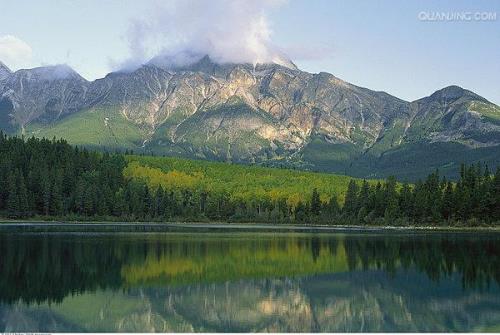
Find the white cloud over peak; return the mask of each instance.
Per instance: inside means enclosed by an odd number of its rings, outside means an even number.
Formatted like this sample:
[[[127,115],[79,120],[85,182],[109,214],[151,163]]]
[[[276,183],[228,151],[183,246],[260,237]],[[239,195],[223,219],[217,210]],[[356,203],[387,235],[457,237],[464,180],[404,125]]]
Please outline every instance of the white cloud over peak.
[[[152,11],[147,15],[131,22],[127,36],[131,56],[122,67],[131,68],[146,62],[153,57],[158,56],[168,59],[177,59],[176,55],[208,55],[216,62],[254,63],[279,62],[284,59],[284,55],[272,42],[271,38],[272,32],[267,15],[269,11],[278,7],[287,1],[279,0],[172,0],[170,1],[157,1]]]
[[[8,66],[15,69],[27,65],[30,61],[32,57],[32,48],[24,41],[15,36],[11,35],[0,35],[0,61],[4,62]]]

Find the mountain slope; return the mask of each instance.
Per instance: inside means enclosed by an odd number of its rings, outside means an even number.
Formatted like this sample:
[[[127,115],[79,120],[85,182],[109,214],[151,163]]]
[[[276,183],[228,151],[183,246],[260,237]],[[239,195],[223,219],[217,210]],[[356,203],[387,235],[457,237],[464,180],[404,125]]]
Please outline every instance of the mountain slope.
[[[410,103],[408,117],[396,119],[392,125],[385,128],[373,145],[364,151],[357,150],[352,144],[346,143],[338,144],[329,142],[323,137],[315,137],[302,151],[303,159],[324,170],[334,167],[333,171],[364,177],[383,177],[395,175],[402,179],[414,180],[436,169],[448,176],[455,177],[460,163],[472,163],[480,161],[487,163],[491,168],[500,165],[500,108],[474,93],[457,86],[449,86],[429,96]]]
[[[124,148],[170,155],[239,162],[252,162],[269,165],[288,165],[317,170],[339,172],[357,176],[383,177],[391,173],[411,179],[428,174],[429,169],[453,165],[468,159],[485,160],[492,165],[498,165],[500,142],[500,108],[480,96],[456,86],[448,87],[420,100],[408,102],[385,93],[355,86],[327,73],[313,74],[298,70],[291,62],[280,64],[216,64],[206,56],[191,64],[173,66],[164,60],[156,59],[134,71],[110,73],[104,78],[89,83],[66,65],[6,72],[0,84],[0,128],[6,131],[46,137],[61,136],[76,144],[113,148]],[[425,157],[429,146],[436,150],[436,157]],[[407,157],[411,160],[390,165],[400,157]],[[420,172],[411,173],[401,170],[411,161],[407,168]]]

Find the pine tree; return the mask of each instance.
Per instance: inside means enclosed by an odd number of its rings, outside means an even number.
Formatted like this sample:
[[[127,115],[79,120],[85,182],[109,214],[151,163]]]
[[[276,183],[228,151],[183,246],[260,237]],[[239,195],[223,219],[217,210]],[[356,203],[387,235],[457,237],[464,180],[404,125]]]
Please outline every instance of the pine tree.
[[[471,210],[470,203],[470,198],[471,198],[469,189],[467,188],[463,188],[459,194],[459,197],[455,200],[458,200],[458,208],[457,213],[458,217],[465,221],[469,219],[470,217]]]
[[[337,199],[337,196],[333,195],[330,199],[326,207],[326,211],[328,214],[330,218],[335,218],[340,214],[341,210],[340,206]]]
[[[299,201],[295,208],[294,213],[295,221],[298,222],[302,222],[306,221],[307,215],[307,210],[305,205],[300,201]]]
[[[364,179],[359,193],[358,204],[357,203],[358,209],[360,209],[364,207],[367,212],[370,208],[370,187],[369,183],[365,180]]]
[[[151,209],[152,217],[163,217],[164,212],[164,208],[162,207],[164,194],[163,187],[162,189],[161,184],[157,189],[153,198],[152,211]]]
[[[413,211],[414,200],[412,192],[410,187],[406,182],[402,187],[399,193],[399,205],[401,212],[401,213],[404,217],[408,218],[412,217]]]
[[[62,183],[62,179],[61,181],[62,176],[61,174],[57,174],[54,178],[51,189],[50,194],[50,201],[49,210],[50,214],[54,216],[58,216],[63,214],[63,206]]]
[[[143,184],[142,189],[143,187],[142,194],[142,209],[143,207],[142,213],[139,213],[144,217],[149,217],[151,216],[152,202],[153,204],[151,194],[149,190],[149,187],[145,184]]]
[[[73,211],[79,214],[85,214],[85,208],[84,203],[86,187],[85,182],[82,177],[77,181],[73,197]],[[47,196],[43,195],[46,197],[50,200],[50,191],[46,192]],[[48,199],[47,201],[47,209],[48,207]]]
[[[442,207],[442,216],[447,220],[448,220],[452,217],[454,209],[454,205],[453,204],[454,200],[454,196],[453,185],[451,182],[448,182],[445,189],[443,196],[442,204],[441,209]]]
[[[413,212],[412,216],[415,221],[421,221],[427,217],[428,213],[427,190],[422,182],[418,181],[415,185],[413,189],[413,197],[414,201],[413,206]]]
[[[5,209],[6,207],[8,196],[9,187],[8,182],[8,177],[11,170],[11,166],[10,161],[8,158],[4,158],[0,160],[0,210]],[[0,136],[0,140],[4,139]]]
[[[348,185],[348,188],[345,196],[345,200],[343,210],[344,213],[350,216],[353,216],[357,214],[358,191],[358,186],[354,179],[351,179]]]
[[[108,209],[106,197],[107,190],[108,186],[106,185],[100,189],[96,189],[97,193],[96,193],[95,197],[97,200],[95,206],[95,213],[93,214],[97,214],[101,216],[104,216],[108,214]]]
[[[120,217],[125,217],[128,213],[129,212],[128,208],[128,204],[126,203],[123,189],[120,189],[115,193],[112,208],[112,212],[113,216]]]
[[[492,181],[491,191],[491,195],[493,199],[490,209],[489,209],[492,221],[500,221],[500,167],[498,167],[496,171],[495,175]]]
[[[385,213],[386,205],[386,199],[384,190],[381,183],[379,181],[372,192],[370,192],[372,199],[370,200],[371,206],[374,212],[374,216],[379,217],[383,217]]]
[[[19,216],[19,204],[18,189],[16,181],[17,177],[17,169],[14,173],[10,173],[7,178],[7,187],[8,191],[7,194],[7,198],[6,209],[9,217],[15,218]]]
[[[440,184],[439,171],[437,170],[428,176],[424,185],[426,203],[426,208],[428,211],[427,216],[431,217],[434,222],[437,222],[441,220],[441,202],[442,194]]]
[[[390,223],[400,215],[398,195],[396,189],[396,179],[393,177],[389,177],[385,184],[384,191],[386,207],[384,211],[384,217],[386,222]]]
[[[321,211],[321,203],[320,196],[316,188],[314,188],[312,193],[311,200],[311,214],[315,216],[319,216]]]
[[[36,211],[41,214],[48,215],[49,213],[50,197],[51,185],[49,180],[48,171],[45,165],[41,163],[41,167],[38,175],[36,179],[37,187],[39,191],[36,197]]]
[[[94,215],[95,214],[95,210],[94,193],[92,188],[90,185],[86,185],[83,195],[83,211],[85,215],[90,216]]]
[[[18,173],[18,181],[17,185],[18,193],[18,206],[19,214],[22,218],[23,217],[27,216],[29,212],[28,200],[28,196],[26,187],[25,180],[22,173]]]

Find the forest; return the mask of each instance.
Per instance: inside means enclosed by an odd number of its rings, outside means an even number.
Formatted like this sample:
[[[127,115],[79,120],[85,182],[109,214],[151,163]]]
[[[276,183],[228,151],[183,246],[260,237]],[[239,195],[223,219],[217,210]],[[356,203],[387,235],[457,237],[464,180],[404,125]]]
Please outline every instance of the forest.
[[[65,140],[10,137],[0,133],[0,217],[10,219],[113,221],[204,221],[324,224],[387,225],[463,226],[500,225],[500,167],[493,171],[481,163],[460,166],[460,178],[455,181],[443,179],[436,170],[424,180],[411,184],[398,182],[392,177],[384,181],[355,179],[345,176],[299,171],[161,157],[136,156],[129,153],[116,153],[100,152],[71,146]]]

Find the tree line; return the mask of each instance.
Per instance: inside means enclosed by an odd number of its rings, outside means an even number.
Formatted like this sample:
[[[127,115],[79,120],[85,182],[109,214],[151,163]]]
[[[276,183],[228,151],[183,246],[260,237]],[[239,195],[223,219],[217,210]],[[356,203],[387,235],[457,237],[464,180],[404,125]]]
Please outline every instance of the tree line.
[[[200,189],[172,187],[165,185],[153,187],[141,178],[126,178],[123,172],[127,164],[126,155],[119,153],[98,152],[71,146],[65,140],[9,137],[0,132],[0,216],[16,219],[35,217],[42,219],[148,221],[174,220],[291,223],[366,224],[434,224],[494,224],[500,222],[500,168],[493,174],[487,167],[480,164],[461,167],[460,180],[454,182],[441,178],[437,171],[415,184],[400,184],[393,178],[377,183],[352,179],[348,185],[343,203],[334,195],[325,202],[315,188],[308,200],[290,204],[286,198],[237,200],[227,192],[215,192],[207,188]]]
[[[388,178],[386,182],[369,185],[365,180],[360,184],[353,180],[349,183],[342,212],[344,216],[352,221],[362,224],[392,222],[398,225],[423,223],[434,224],[442,224],[461,223],[471,225],[476,225],[482,223],[500,223],[500,167],[493,175],[486,165],[478,163],[468,166],[461,164],[459,181],[454,182],[441,178],[438,171],[433,172],[423,181],[417,181],[414,185],[406,184],[398,184],[394,178]]]

